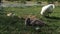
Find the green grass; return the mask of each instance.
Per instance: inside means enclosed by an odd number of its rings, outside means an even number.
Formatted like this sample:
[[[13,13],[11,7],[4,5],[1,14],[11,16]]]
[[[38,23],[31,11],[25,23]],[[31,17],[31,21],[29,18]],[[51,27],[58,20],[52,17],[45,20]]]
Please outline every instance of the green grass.
[[[10,17],[4,16],[0,16],[0,33],[3,34],[60,34],[60,7],[56,7],[54,10],[54,12],[50,15],[51,17],[50,18],[46,18],[41,16],[40,13],[42,7],[36,6],[32,6],[34,7],[25,7],[23,8],[19,7],[21,8],[14,7],[16,8],[7,7],[9,8],[4,8],[7,13],[11,12],[12,10],[14,14],[15,12],[16,16],[24,17],[26,15],[36,15],[37,17],[38,18],[42,20],[47,24],[50,26],[48,27],[45,26],[41,28],[41,32],[37,32],[34,28],[35,27],[26,27],[24,24],[24,20],[20,19],[17,18],[19,17]]]

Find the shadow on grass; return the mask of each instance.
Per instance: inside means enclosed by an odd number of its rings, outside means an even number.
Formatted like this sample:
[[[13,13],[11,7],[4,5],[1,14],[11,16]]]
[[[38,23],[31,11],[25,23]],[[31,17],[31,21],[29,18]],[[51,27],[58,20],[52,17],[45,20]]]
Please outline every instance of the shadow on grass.
[[[46,18],[51,19],[60,20],[60,17],[54,17],[56,16],[48,17],[50,16],[45,16]]]

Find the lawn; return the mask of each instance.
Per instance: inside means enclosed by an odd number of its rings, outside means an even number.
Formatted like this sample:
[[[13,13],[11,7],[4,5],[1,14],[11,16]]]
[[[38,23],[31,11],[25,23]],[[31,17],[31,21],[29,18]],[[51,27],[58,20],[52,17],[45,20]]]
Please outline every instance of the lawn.
[[[3,9],[7,12],[7,13],[12,12],[16,14],[16,16],[24,17],[27,18],[24,16],[32,15],[36,15],[37,17],[38,18],[45,22],[45,23],[49,25],[49,27],[45,26],[41,28],[41,32],[36,31],[34,28],[35,27],[29,26],[31,27],[26,27],[24,24],[24,20],[22,19],[20,19],[16,17],[10,17],[4,16],[0,16],[0,33],[3,34],[60,34],[60,7],[56,7],[53,12],[50,16],[51,17],[47,17],[47,18],[41,16],[40,13],[42,7],[38,6],[34,6],[30,7],[18,7],[20,8],[16,7],[15,8],[9,7]]]

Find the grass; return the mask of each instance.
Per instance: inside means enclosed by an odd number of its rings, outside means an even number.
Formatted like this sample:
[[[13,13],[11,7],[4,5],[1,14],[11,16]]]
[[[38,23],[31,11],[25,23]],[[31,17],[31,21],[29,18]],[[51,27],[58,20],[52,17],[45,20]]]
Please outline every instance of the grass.
[[[14,11],[12,12],[16,14],[16,16],[25,17],[27,15],[36,15],[37,17],[38,18],[42,20],[47,24],[50,26],[48,27],[45,26],[41,28],[41,32],[37,32],[34,28],[35,27],[26,27],[24,24],[24,20],[20,19],[17,17],[10,17],[4,16],[0,16],[0,33],[3,34],[60,34],[60,7],[56,7],[54,10],[54,12],[49,16],[51,17],[46,18],[41,16],[40,13],[42,7],[36,6],[32,6],[34,7],[28,7],[20,8],[22,7],[17,8],[17,7],[14,8],[10,7],[4,8],[7,13]]]

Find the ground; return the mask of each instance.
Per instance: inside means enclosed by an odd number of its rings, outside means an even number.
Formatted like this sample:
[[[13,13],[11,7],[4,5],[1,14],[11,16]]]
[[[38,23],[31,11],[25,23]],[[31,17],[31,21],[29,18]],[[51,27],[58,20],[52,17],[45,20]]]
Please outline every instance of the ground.
[[[4,16],[0,16],[0,33],[3,34],[60,34],[60,7],[56,7],[53,12],[50,16],[51,17],[44,17],[40,15],[40,12],[42,7],[38,6],[34,6],[30,7],[22,7],[16,8],[18,7],[12,8],[13,7],[4,8],[7,13],[11,12],[12,10],[14,14],[15,12],[16,16],[24,17],[27,18],[24,16],[29,15],[36,15],[37,17],[38,18],[45,22],[45,23],[49,25],[50,26],[45,26],[41,28],[41,32],[40,30],[39,32],[34,29],[34,27],[29,26],[31,27],[26,27],[24,24],[24,19],[20,19],[16,17],[15,18],[11,17]]]

